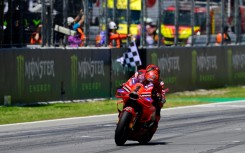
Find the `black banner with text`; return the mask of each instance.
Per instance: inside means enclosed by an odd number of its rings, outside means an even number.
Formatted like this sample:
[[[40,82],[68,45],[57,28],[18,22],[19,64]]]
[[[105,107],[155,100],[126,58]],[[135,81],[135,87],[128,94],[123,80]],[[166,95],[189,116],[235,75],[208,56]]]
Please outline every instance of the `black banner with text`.
[[[136,68],[132,67],[125,67],[120,63],[120,59],[128,49],[122,48],[118,49],[100,48],[68,49],[27,49],[22,48],[4,49],[0,49],[0,105],[4,104],[4,96],[11,96],[12,104],[30,103],[44,101],[76,100],[83,99],[106,98],[114,97],[115,91],[122,83],[126,81],[134,74],[137,69],[145,68],[147,64],[154,64],[158,65],[161,71],[161,80],[165,81],[165,86],[169,88],[171,92],[199,89],[203,88],[207,89],[219,87],[223,87],[227,85],[245,85],[245,46],[228,46],[226,47],[211,47],[159,48],[143,49],[139,50],[140,57],[143,65]]]

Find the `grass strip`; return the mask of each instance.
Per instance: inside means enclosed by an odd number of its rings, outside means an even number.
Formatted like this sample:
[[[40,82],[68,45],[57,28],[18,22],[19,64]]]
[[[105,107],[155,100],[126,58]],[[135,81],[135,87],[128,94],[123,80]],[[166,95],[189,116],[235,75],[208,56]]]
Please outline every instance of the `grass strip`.
[[[22,106],[0,106],[0,124],[8,124],[15,123],[36,121],[54,119],[74,117],[80,117],[85,116],[106,114],[117,113],[117,107],[116,103],[119,99],[115,100],[108,100],[91,102],[77,103],[61,103],[40,105]],[[164,106],[164,108],[176,107],[210,103],[215,102],[222,102],[227,101],[240,100],[245,99],[245,87],[241,86],[237,87],[222,88],[213,90],[201,90],[172,93],[167,94],[167,102]]]

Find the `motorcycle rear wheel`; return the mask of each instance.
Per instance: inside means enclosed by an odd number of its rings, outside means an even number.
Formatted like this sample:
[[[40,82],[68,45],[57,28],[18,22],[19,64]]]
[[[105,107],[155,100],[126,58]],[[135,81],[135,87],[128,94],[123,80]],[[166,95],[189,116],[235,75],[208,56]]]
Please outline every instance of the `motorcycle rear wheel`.
[[[129,125],[132,115],[132,114],[126,111],[124,112],[123,113],[117,125],[115,132],[115,139],[114,137],[116,145],[120,146],[124,145],[127,140],[129,129]]]
[[[152,138],[154,134],[155,133],[149,132],[148,132],[139,140],[137,141],[141,144],[147,144]]]

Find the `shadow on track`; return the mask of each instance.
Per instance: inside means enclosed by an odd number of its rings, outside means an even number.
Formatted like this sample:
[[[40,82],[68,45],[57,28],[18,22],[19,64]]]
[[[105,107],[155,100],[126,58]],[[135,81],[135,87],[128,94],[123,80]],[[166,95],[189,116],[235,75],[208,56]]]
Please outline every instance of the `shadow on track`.
[[[138,146],[143,145],[148,146],[161,145],[166,145],[169,143],[167,142],[150,142],[146,144],[134,143],[126,144],[123,146]]]

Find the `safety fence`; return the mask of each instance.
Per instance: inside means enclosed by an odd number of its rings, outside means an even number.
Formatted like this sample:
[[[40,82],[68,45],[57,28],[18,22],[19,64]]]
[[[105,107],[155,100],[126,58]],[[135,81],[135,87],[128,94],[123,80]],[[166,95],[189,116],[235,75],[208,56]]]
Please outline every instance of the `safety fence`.
[[[166,46],[172,46],[215,45],[217,34],[229,32],[231,39],[226,41],[227,37],[223,35],[218,39],[221,45],[230,43],[235,44],[245,43],[245,0],[2,0],[0,3],[0,47],[25,47],[31,44],[38,44],[42,46],[68,46],[67,38],[70,34],[67,18],[70,17],[75,18],[83,8],[83,15],[86,16],[82,26],[83,31],[86,37],[81,45],[86,46],[96,46],[96,36],[100,36],[101,32],[105,31],[105,42],[102,46],[108,46],[108,22],[115,21],[118,27],[117,32],[121,34],[131,34],[137,40],[139,45],[145,47],[150,47],[155,46],[159,47]],[[123,45],[128,45],[129,40],[123,40]],[[66,30],[61,28],[56,29],[56,26],[67,28]],[[39,33],[38,37],[35,33]],[[38,40],[34,42],[34,38]],[[146,29],[151,29],[150,32]]]
[[[123,48],[119,49],[101,48],[82,48],[78,49],[60,48],[32,49],[24,48],[19,49],[0,49],[0,104],[3,105],[7,98],[11,98],[12,104],[23,104],[44,101],[60,101],[115,97],[114,96],[117,87],[135,73],[135,68],[129,67],[124,67],[117,61],[127,49]],[[143,65],[137,68],[139,69],[143,68],[147,65],[152,63],[158,65],[161,71],[161,79],[165,81],[165,86],[169,88],[171,92],[204,88],[208,89],[212,88],[221,87],[228,85],[245,85],[245,46],[233,46],[223,47],[219,46],[217,47],[196,47],[162,48],[140,49],[139,51]]]

